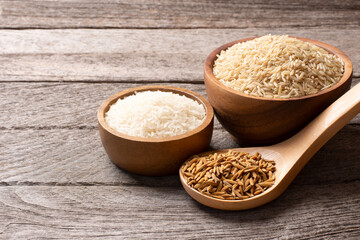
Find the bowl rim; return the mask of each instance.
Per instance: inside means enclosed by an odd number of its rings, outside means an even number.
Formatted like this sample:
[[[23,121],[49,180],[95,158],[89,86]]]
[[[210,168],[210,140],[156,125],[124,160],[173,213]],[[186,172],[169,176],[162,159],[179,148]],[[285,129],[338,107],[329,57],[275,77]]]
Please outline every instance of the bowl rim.
[[[98,124],[108,132],[114,136],[132,141],[142,142],[157,143],[174,141],[187,138],[196,134],[202,131],[207,127],[213,122],[214,115],[214,111],[211,105],[206,98],[197,93],[184,88],[168,86],[164,85],[151,85],[147,86],[143,86],[127,89],[117,93],[111,96],[102,103],[99,108],[97,114]],[[206,116],[202,123],[199,126],[192,130],[179,135],[169,137],[153,138],[148,138],[135,136],[131,136],[117,131],[113,129],[106,123],[105,118],[105,112],[107,112],[111,104],[115,103],[119,98],[124,98],[128,96],[132,95],[136,92],[141,92],[144,91],[157,91],[170,92],[178,94],[189,98],[196,101],[204,106]]]
[[[353,65],[349,57],[343,52],[337,48],[333,46],[326,43],[311,39],[307,38],[293,36],[289,36],[289,37],[298,39],[307,42],[311,43],[326,50],[326,51],[339,57],[344,63],[344,73],[341,79],[336,83],[330,87],[315,94],[308,95],[299,97],[289,98],[274,98],[258,97],[249,95],[235,90],[221,83],[214,75],[212,70],[213,66],[218,54],[223,50],[227,49],[235,44],[252,40],[262,36],[253,37],[245,38],[230,42],[222,45],[211,52],[207,57],[205,61],[204,68],[204,79],[212,82],[219,87],[225,90],[226,92],[248,98],[263,101],[272,101],[277,102],[302,100],[318,96],[323,95],[339,87],[352,77],[353,71]]]

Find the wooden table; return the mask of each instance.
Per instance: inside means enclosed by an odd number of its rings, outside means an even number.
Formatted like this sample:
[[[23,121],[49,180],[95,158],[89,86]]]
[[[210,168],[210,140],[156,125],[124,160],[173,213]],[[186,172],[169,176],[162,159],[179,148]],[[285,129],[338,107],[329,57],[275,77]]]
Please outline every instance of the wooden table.
[[[360,81],[360,2],[355,0],[292,2],[283,0],[271,1],[163,1],[114,1],[78,0],[56,1],[34,0],[9,0],[0,2],[0,179],[0,235],[1,239],[48,238],[103,239],[126,238],[168,239],[183,238],[199,239],[224,238],[234,239],[313,238],[360,238],[360,115],[356,117],[347,125],[317,153],[280,198],[262,207],[240,212],[229,212],[211,209],[196,202],[188,196],[181,186],[177,176],[163,177],[146,177],[130,174],[113,165],[103,150],[97,130],[96,112],[101,103],[111,95],[128,88],[152,84],[162,84],[186,88],[206,96],[203,81],[203,62],[209,52],[224,43],[242,38],[267,34],[286,34],[311,38],[332,44],[347,53],[354,65],[353,86]],[[238,147],[216,121],[211,147],[215,149]]]

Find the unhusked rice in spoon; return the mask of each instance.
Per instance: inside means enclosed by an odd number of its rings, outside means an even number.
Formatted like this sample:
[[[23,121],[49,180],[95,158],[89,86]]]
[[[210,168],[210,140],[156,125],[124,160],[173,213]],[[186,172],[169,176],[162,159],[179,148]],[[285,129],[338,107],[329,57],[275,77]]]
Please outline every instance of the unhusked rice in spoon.
[[[299,97],[314,94],[320,91],[328,88],[339,81],[343,75],[344,69],[344,64],[340,58],[313,44],[294,38],[286,36],[267,35],[249,41],[236,44],[221,52],[214,64],[213,71],[216,78],[223,84],[240,92],[253,96],[272,98],[286,98]]]
[[[192,130],[199,126],[204,121],[206,113],[203,105],[187,97],[170,92],[156,91],[143,91],[119,100],[111,106],[105,114],[105,121],[110,127],[117,131],[131,136],[135,136],[147,138],[157,138],[174,136],[182,134]]]

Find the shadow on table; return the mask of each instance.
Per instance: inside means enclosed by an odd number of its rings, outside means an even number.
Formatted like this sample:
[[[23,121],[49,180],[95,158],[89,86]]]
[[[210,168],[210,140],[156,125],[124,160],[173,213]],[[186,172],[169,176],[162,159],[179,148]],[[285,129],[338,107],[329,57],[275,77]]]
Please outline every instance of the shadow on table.
[[[343,205],[348,205],[349,208],[353,207],[357,207],[355,199],[359,199],[359,189],[360,185],[359,181],[360,163],[359,159],[360,153],[360,126],[354,125],[347,125],[332,139],[313,157],[288,188],[279,198],[267,204],[254,209],[242,211],[226,211],[209,208],[198,203],[193,200],[191,205],[196,208],[207,213],[209,216],[217,218],[222,221],[229,222],[257,221],[266,219],[275,221],[278,216],[286,214],[296,211],[300,213],[306,213],[309,218],[312,214],[325,213],[332,207],[338,204]]]
[[[185,202],[183,206],[199,210],[210,218],[215,218],[222,221],[229,222],[237,221],[239,223],[244,222],[265,220],[274,221],[280,215],[287,214],[291,212],[297,211],[305,213],[312,209],[317,209],[317,213],[323,209],[324,211],[335,202],[342,204],[348,204],[351,200],[359,198],[359,181],[360,163],[359,159],[360,153],[360,126],[354,125],[347,125],[316,154],[299,174],[294,181],[284,193],[277,199],[272,202],[257,208],[244,211],[224,211],[210,208],[202,205],[189,197],[181,185],[178,175],[163,177],[148,177],[136,175],[123,171],[122,174],[127,174],[133,181],[134,185],[139,186],[146,186],[156,195],[169,197],[169,202],[179,200]]]
[[[180,180],[178,174],[170,175],[172,176],[156,177],[148,177],[140,175],[133,174],[122,169],[118,168],[121,174],[125,174],[128,178],[132,179],[133,185],[139,185],[151,187],[181,187]],[[227,148],[235,148],[240,147],[230,136],[223,128],[221,131],[214,132],[211,143],[207,151],[211,151],[216,149]]]

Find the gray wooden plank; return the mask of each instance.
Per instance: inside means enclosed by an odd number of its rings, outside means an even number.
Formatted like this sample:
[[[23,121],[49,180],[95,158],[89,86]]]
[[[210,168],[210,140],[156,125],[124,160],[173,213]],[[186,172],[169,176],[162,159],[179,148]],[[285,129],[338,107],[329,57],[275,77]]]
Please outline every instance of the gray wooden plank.
[[[349,28],[360,24],[359,16],[360,8],[359,2],[351,0],[333,1],[292,1],[278,0],[269,2],[265,0],[257,1],[234,1],[209,1],[201,0],[193,1],[189,0],[183,1],[153,1],[137,0],[133,1],[125,0],[120,1],[72,0],[51,1],[45,0],[30,0],[26,1],[16,0],[2,0],[1,5],[2,11],[0,22],[0,28],[207,28],[211,27],[226,28],[271,27],[293,27],[334,26],[338,28]]]
[[[0,185],[113,185],[166,186],[179,185],[178,176],[159,178],[144,177],[128,173],[116,167],[108,158],[102,146],[97,129],[94,129],[46,129],[36,130],[32,129],[18,130],[0,130]],[[296,179],[294,185],[335,184],[341,182],[355,182],[359,180],[360,164],[358,160],[360,153],[360,125],[347,125],[316,154]],[[211,144],[212,149],[234,148],[238,146],[222,128],[215,128]]]
[[[96,113],[102,102],[112,95],[125,89],[143,86],[141,83],[95,83],[91,84],[83,83],[0,83],[0,89],[3,89],[0,93],[0,127],[7,128],[46,128],[57,127],[68,128],[97,127],[97,122]],[[203,84],[173,84],[166,84],[166,85],[182,87],[196,92],[205,95],[205,88]]]
[[[31,83],[10,82],[6,83],[0,83],[0,114],[0,129],[20,129],[29,128],[33,129],[50,128],[95,128],[97,125],[96,112],[102,102],[112,95],[123,90],[144,85],[143,83],[94,83],[90,84],[86,83],[42,83],[37,82]],[[166,85],[181,87],[198,93],[206,97],[206,92],[203,84],[166,83]],[[360,124],[360,114],[349,122],[355,124]],[[353,80],[353,85],[360,83],[360,78]]]
[[[133,175],[119,169],[109,160],[103,148],[99,136],[98,131],[95,127],[94,129],[51,129],[35,130],[31,129],[25,130],[1,130],[0,133],[0,184],[11,185],[38,184],[61,185],[72,185],[123,184],[154,184],[157,178],[149,178]],[[237,146],[223,129],[215,130],[212,146],[216,147],[220,145],[229,146]],[[163,184],[171,184],[178,181],[177,177],[169,177]]]
[[[275,34],[286,34],[311,38],[331,44],[344,51],[351,59],[354,65],[354,76],[360,77],[360,43],[358,39],[360,32],[360,26],[349,29],[338,29],[325,27],[311,28],[257,28],[235,29],[201,29],[145,30],[124,29],[118,30],[112,29],[108,30],[88,29],[64,30],[0,30],[0,81],[87,81],[108,82],[112,81],[123,82],[201,82],[203,78],[203,64],[208,54],[216,48],[225,43],[246,37],[259,36],[270,33]]]
[[[344,183],[317,185],[301,185],[293,186],[278,199],[264,206],[255,209],[239,212],[223,211],[211,209],[201,205],[190,198],[180,186],[159,187],[139,186],[91,186],[87,187],[65,186],[57,186],[53,187],[45,186],[0,186],[0,237],[4,239],[44,238],[49,239],[67,239],[71,238],[82,239],[211,239],[297,239],[355,239],[360,235],[359,209],[360,197],[359,192],[360,182],[351,183]]]

